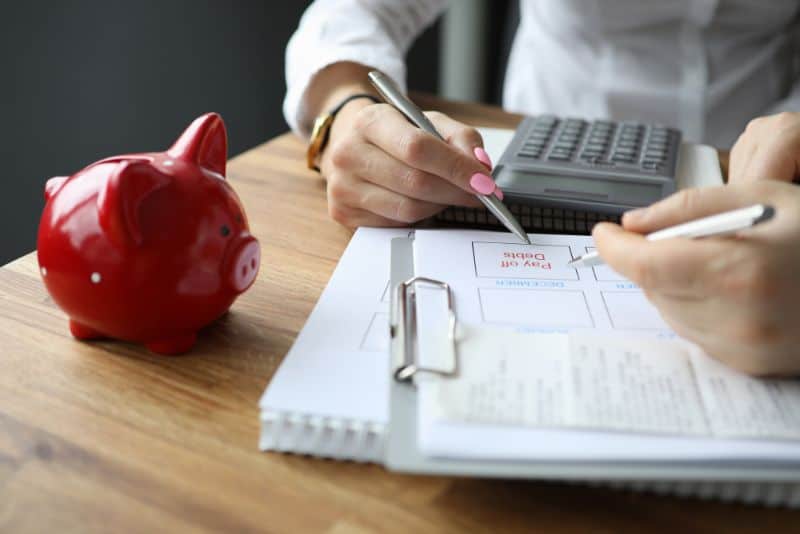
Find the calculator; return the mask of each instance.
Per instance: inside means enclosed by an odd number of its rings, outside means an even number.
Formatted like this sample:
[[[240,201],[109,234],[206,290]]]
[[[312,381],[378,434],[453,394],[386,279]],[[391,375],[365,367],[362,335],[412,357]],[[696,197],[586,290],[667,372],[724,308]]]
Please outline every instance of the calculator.
[[[681,137],[679,130],[660,125],[602,120],[588,121],[575,118],[560,118],[549,115],[526,117],[518,127],[511,142],[495,167],[494,178],[505,194],[505,202],[534,206],[579,210],[618,215],[630,209],[648,205],[667,196],[676,190],[675,176]]]

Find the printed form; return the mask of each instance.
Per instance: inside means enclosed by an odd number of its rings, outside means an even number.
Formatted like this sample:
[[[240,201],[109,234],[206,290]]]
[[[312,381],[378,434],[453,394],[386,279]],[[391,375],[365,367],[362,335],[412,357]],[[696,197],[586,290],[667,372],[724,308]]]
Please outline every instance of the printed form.
[[[453,290],[457,317],[460,324],[457,379],[425,377],[420,380],[420,437],[423,448],[438,455],[458,451],[464,442],[453,443],[454,429],[471,427],[579,431],[599,448],[633,435],[649,445],[643,456],[661,450],[667,459],[683,450],[686,458],[707,457],[723,442],[729,445],[728,453],[763,458],[765,449],[753,440],[769,441],[776,455],[800,460],[800,424],[800,381],[757,379],[735,372],[674,335],[640,290],[606,266],[576,270],[566,266],[569,260],[593,248],[590,236],[533,235],[531,245],[517,244],[509,234],[471,231],[416,231],[414,250],[416,275],[449,282]],[[446,367],[448,363],[440,361],[442,338],[443,295],[431,289],[418,296],[420,357],[426,365]],[[478,450],[515,451],[520,440],[497,440],[497,433],[469,434],[472,443],[463,450],[468,457]],[[566,452],[551,435],[547,442],[556,447],[548,453]],[[611,446],[608,452],[613,458],[630,447]],[[598,452],[586,449],[573,451],[579,457]],[[476,447],[475,439],[494,443]],[[734,439],[741,446],[729,448]]]

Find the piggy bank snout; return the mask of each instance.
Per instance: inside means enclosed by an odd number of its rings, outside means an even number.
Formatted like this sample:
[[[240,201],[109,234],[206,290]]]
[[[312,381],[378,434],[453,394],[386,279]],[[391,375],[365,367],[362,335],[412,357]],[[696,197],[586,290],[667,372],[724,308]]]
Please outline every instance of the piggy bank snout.
[[[239,293],[244,292],[254,281],[258,272],[260,264],[260,246],[257,240],[247,232],[236,238],[236,242],[232,244],[226,264],[227,281],[234,290]]]

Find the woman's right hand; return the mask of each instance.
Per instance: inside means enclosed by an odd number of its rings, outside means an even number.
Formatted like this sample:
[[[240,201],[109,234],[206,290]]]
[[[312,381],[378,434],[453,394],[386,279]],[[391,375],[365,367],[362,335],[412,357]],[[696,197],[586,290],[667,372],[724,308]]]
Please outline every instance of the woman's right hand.
[[[405,226],[431,216],[451,205],[473,207],[481,205],[475,193],[503,195],[490,176],[491,163],[483,147],[483,141],[478,131],[437,112],[425,113],[446,141],[442,141],[411,124],[396,110],[387,104],[372,104],[366,99],[355,99],[339,111],[331,128],[329,141],[321,156],[320,169],[327,182],[328,209],[332,218],[348,227],[367,226]]]

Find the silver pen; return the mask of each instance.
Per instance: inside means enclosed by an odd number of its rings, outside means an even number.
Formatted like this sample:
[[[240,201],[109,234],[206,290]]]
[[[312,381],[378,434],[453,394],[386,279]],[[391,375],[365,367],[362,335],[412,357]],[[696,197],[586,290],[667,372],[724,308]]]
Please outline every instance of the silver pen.
[[[650,241],[656,241],[675,237],[694,238],[721,236],[737,232],[772,219],[775,213],[774,208],[769,205],[757,204],[748,207],[729,211],[691,221],[667,228],[648,234],[645,238]],[[567,266],[578,267],[586,267],[603,264],[602,260],[596,250],[569,261]]]
[[[385,101],[403,114],[408,120],[421,129],[444,141],[442,137],[422,111],[405,96],[391,79],[380,71],[372,70],[368,75],[370,81]],[[477,197],[496,218],[510,231],[526,244],[530,244],[529,238],[521,225],[504,204],[494,194],[486,195],[476,193]]]

